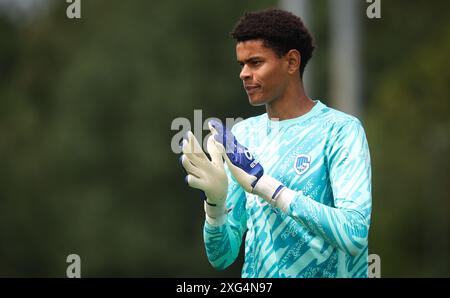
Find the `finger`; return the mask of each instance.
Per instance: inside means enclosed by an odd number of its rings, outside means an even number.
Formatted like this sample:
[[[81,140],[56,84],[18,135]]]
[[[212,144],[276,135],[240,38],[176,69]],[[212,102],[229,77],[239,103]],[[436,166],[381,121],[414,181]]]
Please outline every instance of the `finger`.
[[[198,163],[199,161],[199,157],[192,152],[194,152],[193,145],[189,138],[187,134],[184,140],[183,138],[182,147],[182,151],[185,156],[190,159],[190,161],[194,163]]]
[[[183,135],[183,137],[182,141],[181,146],[183,153],[192,153],[193,151],[192,145],[190,141],[189,137],[191,133],[190,130]]]
[[[184,168],[188,173],[193,175],[197,177],[201,177],[200,176],[201,171],[184,155],[182,155],[181,158],[181,162]]]
[[[231,161],[227,155],[228,154],[223,154],[223,156],[232,175],[245,190],[246,191],[251,193],[253,189],[252,186],[253,182],[257,179],[257,177],[250,175],[242,169],[231,162]]]
[[[191,154],[195,155],[196,157],[200,159],[207,160],[207,157],[203,150],[201,145],[199,143],[196,138],[192,133],[190,130],[187,135],[189,147],[187,147],[191,150]]]
[[[212,134],[215,135],[219,134],[217,130],[216,131],[217,121],[213,120],[209,120],[211,121],[208,121],[208,126]]]
[[[221,150],[221,147],[217,146],[217,143],[211,135],[208,139],[207,144],[207,150],[211,157],[211,162],[217,166],[222,167],[223,167],[223,161],[222,156],[223,150]]]
[[[189,131],[188,134],[188,138],[190,143],[192,144],[193,152],[195,155],[203,159],[207,159],[207,158],[202,148],[197,139],[192,132]]]
[[[215,119],[212,119],[208,121],[208,126],[212,134],[217,139],[215,140],[220,139],[223,137],[223,133],[224,129],[223,124],[219,121]]]
[[[204,190],[203,188],[204,188],[202,181],[202,180],[192,175],[187,175],[185,179],[185,180],[188,184],[190,186],[197,189]]]
[[[233,166],[235,166],[231,161],[224,148],[221,143],[216,142],[217,146],[220,147],[220,145],[223,149],[223,151],[222,156],[225,161],[230,169],[231,166],[235,167]]]
[[[234,145],[235,138],[231,131],[219,121],[213,119],[208,122],[208,125],[216,142],[223,145],[227,152],[233,152],[233,151],[235,147],[235,143]]]

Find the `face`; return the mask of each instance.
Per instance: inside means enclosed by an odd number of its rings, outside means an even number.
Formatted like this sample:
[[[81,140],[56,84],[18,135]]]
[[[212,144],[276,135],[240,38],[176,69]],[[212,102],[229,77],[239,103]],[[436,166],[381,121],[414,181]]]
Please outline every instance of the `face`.
[[[243,82],[243,84],[248,96],[250,104],[255,106],[260,105],[267,104],[282,97],[285,91],[289,79],[288,66],[288,60],[284,57],[280,57],[271,49],[265,47],[262,40],[251,40],[237,43],[236,48],[237,60],[241,67],[240,78]]]

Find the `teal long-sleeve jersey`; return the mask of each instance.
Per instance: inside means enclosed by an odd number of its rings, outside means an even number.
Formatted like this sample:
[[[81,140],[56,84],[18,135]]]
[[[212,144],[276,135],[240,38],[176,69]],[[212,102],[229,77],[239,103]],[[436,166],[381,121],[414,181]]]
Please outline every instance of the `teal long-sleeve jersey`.
[[[314,106],[308,113],[296,118],[280,121],[273,121],[265,114],[247,119],[236,124],[232,130],[238,141],[249,149],[261,164],[266,174],[278,180],[297,193],[285,212],[272,206],[256,195],[245,192],[226,168],[229,181],[226,205],[229,210],[226,221],[223,225],[215,226],[205,221],[204,230],[204,238],[208,261],[217,269],[222,270],[234,262],[238,255],[242,240],[245,234],[245,259],[241,277],[367,277],[368,240],[371,212],[371,170],[369,150],[364,130],[359,119],[328,107],[318,100]]]

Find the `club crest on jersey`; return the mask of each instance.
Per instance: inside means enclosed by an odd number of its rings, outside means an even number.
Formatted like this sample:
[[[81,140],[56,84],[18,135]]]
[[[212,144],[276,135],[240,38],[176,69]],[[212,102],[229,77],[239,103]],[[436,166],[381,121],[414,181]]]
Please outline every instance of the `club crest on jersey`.
[[[295,161],[294,168],[296,172],[300,175],[301,175],[308,171],[309,167],[310,167],[311,159],[310,155],[305,154],[301,154],[299,155],[298,155]]]

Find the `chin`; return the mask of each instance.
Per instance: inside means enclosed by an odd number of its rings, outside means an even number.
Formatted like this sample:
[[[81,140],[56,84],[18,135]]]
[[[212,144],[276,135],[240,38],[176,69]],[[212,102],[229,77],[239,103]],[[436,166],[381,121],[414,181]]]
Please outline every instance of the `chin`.
[[[265,99],[264,98],[256,97],[253,98],[249,96],[248,99],[249,99],[249,103],[253,106],[258,106],[265,105],[267,103]]]

